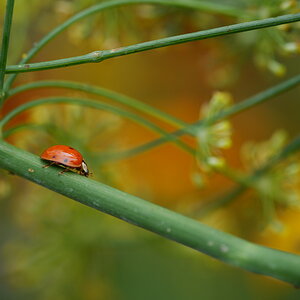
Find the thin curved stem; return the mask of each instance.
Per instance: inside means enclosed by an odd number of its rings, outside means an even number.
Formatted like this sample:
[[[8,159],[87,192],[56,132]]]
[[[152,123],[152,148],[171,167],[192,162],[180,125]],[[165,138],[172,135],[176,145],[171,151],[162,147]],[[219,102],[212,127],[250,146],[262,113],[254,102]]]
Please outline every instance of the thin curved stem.
[[[300,81],[300,75],[297,75],[291,78],[256,95],[236,104],[219,115],[215,117],[210,119],[210,122],[216,122],[226,118],[232,117],[232,116],[264,102],[271,99],[276,96],[293,88],[299,85]],[[140,146],[136,147],[133,149],[127,150],[121,153],[112,153],[102,154],[106,161],[111,160],[122,159],[127,158],[153,148],[162,144],[169,141],[167,137],[162,137],[155,140]],[[168,134],[174,137],[178,137],[190,132],[198,127],[203,125],[203,121],[200,120],[188,126],[189,130],[186,127]],[[10,96],[15,94],[24,90],[28,87],[30,88],[32,84],[21,86],[14,89],[9,93]]]
[[[30,89],[44,88],[48,87],[57,88],[63,88],[77,90],[97,95],[108,98],[144,113],[163,121],[178,128],[182,127],[186,127],[188,124],[168,114],[153,107],[135,99],[113,91],[104,88],[81,83],[77,82],[67,81],[38,81],[19,86],[13,89],[8,92],[8,97],[12,96]]]
[[[205,122],[202,120],[196,122],[186,127],[176,131],[169,133],[175,137],[179,137],[188,134],[196,133],[200,126],[214,123],[233,116],[250,108],[260,104],[297,86],[300,84],[300,75],[297,75],[283,82],[247,99],[241,102],[234,105],[233,106]],[[111,161],[128,158],[132,156],[137,155],[153,148],[159,146],[163,144],[168,141],[163,137],[159,138],[134,148],[117,153],[103,153],[102,156],[105,161]]]
[[[253,187],[253,183],[259,179],[277,164],[291,155],[295,153],[300,151],[300,135],[291,142],[285,147],[276,155],[266,162],[263,166],[256,170],[250,175],[245,177],[243,180],[243,185],[238,186],[233,188],[228,192],[224,195],[223,195],[201,207],[197,214],[197,217],[204,217],[210,213],[233,202],[236,198],[240,196],[249,188]]]
[[[8,66],[6,69],[6,73],[14,73],[38,71],[64,67],[88,63],[98,63],[108,59],[140,52],[183,43],[200,40],[221,36],[270,27],[300,21],[300,13],[294,14],[285,15],[273,18],[270,18],[220,27],[191,33],[174,36],[160,39],[137,44],[110,50],[96,51],[84,55],[62,59],[28,64],[23,64]]]
[[[38,42],[34,46],[26,55],[20,62],[20,64],[25,64],[29,61],[49,42],[54,38],[73,24],[91,15],[102,11],[108,9],[115,7],[124,5],[137,4],[153,4],[174,6],[200,10],[210,12],[225,14],[225,15],[238,16],[245,15],[245,12],[229,6],[220,4],[212,3],[209,1],[202,1],[178,0],[174,1],[166,0],[114,0],[112,1],[108,1],[97,4],[78,13],[67,20],[62,24],[61,24],[54,29]],[[9,90],[17,75],[18,74],[12,74],[8,79],[5,85],[5,91]]]
[[[4,131],[2,135],[2,139],[6,139],[7,138],[15,133],[25,129],[36,129],[44,131],[45,129],[45,128],[38,124],[34,123],[25,123],[23,124],[17,125],[14,127],[8,129]]]
[[[41,105],[57,103],[74,104],[82,106],[94,108],[108,111],[122,116],[138,123],[164,136],[168,140],[172,141],[181,148],[189,153],[194,155],[195,150],[188,145],[179,140],[176,140],[175,136],[170,135],[155,124],[143,118],[138,115],[133,113],[111,105],[97,101],[93,101],[89,99],[81,98],[57,97],[50,97],[52,98],[47,98],[31,101],[19,106],[7,114],[3,118],[0,122],[0,130],[13,118],[17,115],[24,111],[37,106]]]
[[[236,199],[237,199],[245,193],[248,187],[244,185],[240,185],[235,187],[230,190],[225,194],[210,201],[205,204],[198,209],[197,210],[193,215],[200,219],[205,217],[216,210],[220,208],[222,208],[228,205]]]
[[[14,6],[14,0],[7,0],[6,7],[6,11],[4,19],[3,30],[2,41],[0,55],[0,103],[2,103],[2,99],[4,98],[5,94],[4,90],[3,89],[5,74],[7,59],[9,44],[10,34],[12,21]]]

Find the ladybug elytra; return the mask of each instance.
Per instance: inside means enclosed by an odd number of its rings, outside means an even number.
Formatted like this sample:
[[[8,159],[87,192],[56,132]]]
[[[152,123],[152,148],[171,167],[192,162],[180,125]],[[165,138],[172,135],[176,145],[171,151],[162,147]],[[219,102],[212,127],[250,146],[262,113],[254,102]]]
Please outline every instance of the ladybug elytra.
[[[58,165],[64,168],[69,169],[87,177],[88,177],[89,173],[89,171],[87,165],[84,160],[81,154],[75,149],[69,146],[63,145],[56,145],[46,149],[41,155],[40,158],[47,161],[51,163],[50,164],[44,167],[48,167],[48,166],[53,164]],[[63,173],[64,171],[60,172]]]

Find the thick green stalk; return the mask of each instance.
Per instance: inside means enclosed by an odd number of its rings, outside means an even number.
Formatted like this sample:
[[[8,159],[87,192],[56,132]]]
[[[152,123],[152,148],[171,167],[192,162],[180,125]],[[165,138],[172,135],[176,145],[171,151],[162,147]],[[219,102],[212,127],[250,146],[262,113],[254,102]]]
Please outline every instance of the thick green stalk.
[[[0,167],[54,191],[108,214],[182,244],[232,265],[242,268],[249,271],[273,277],[289,283],[295,286],[300,286],[300,256],[257,245],[209,227],[197,221],[182,215],[123,192],[103,184],[71,172],[59,176],[59,167],[42,168],[43,163],[37,156],[14,147],[4,142],[0,142]]]
[[[38,71],[64,67],[88,63],[98,63],[111,58],[159,48],[194,41],[206,39],[214,37],[221,36],[248,31],[264,28],[300,21],[300,13],[294,14],[285,15],[273,18],[270,18],[220,27],[186,34],[169,37],[128,46],[109,50],[95,51],[85,55],[74,57],[43,62],[28,64],[24,64],[8,66],[6,70],[7,73],[14,73]]]
[[[17,115],[27,110],[40,105],[59,103],[72,104],[94,108],[109,111],[116,114],[129,119],[142,125],[164,136],[168,140],[172,141],[181,148],[189,153],[194,154],[194,149],[189,146],[181,141],[176,139],[173,135],[170,135],[155,124],[145,119],[138,115],[115,106],[110,105],[99,101],[93,101],[89,99],[81,98],[57,97],[52,97],[48,98],[40,99],[25,103],[17,107],[4,116],[0,121],[0,131],[3,130],[4,126],[13,118]]]
[[[7,58],[9,45],[10,34],[12,21],[14,5],[14,0],[7,0],[6,5],[6,11],[5,15],[3,28],[2,41],[0,55],[0,103],[1,103],[5,93],[3,90],[5,74]]]
[[[64,88],[78,90],[108,98],[144,113],[161,120],[176,127],[183,127],[187,126],[187,123],[153,107],[135,99],[113,91],[104,88],[81,83],[77,82],[67,81],[38,81],[19,86],[13,89],[8,92],[8,97],[18,94],[27,90],[41,88],[49,87],[58,88]]]
[[[119,6],[134,4],[152,4],[172,6],[193,9],[210,12],[223,14],[231,16],[241,16],[246,14],[245,11],[239,10],[235,8],[228,5],[216,4],[209,1],[202,1],[178,0],[174,1],[166,0],[111,0],[113,1],[108,1],[97,4],[78,13],[58,26],[38,42],[34,46],[20,62],[20,64],[25,64],[32,58],[50,41],[73,24],[91,15],[102,11],[108,9]],[[17,73],[10,76],[7,81],[5,85],[5,91],[9,90],[11,86],[17,75]]]

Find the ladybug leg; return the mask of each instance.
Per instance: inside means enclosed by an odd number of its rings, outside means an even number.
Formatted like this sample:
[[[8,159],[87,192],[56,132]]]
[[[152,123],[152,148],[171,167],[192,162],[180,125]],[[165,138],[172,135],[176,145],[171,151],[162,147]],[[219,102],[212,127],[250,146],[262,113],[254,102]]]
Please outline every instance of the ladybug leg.
[[[60,174],[58,175],[63,175],[64,173],[68,171],[68,169],[64,169],[58,173]]]
[[[43,166],[43,168],[47,168],[53,165],[54,163],[55,165],[55,162],[52,162],[48,163],[48,164]]]

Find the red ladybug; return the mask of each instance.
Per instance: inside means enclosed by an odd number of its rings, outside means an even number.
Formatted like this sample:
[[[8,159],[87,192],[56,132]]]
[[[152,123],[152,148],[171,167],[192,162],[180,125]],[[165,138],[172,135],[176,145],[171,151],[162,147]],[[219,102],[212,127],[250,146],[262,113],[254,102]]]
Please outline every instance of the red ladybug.
[[[50,165],[55,164],[70,170],[77,172],[81,175],[88,177],[89,173],[89,171],[87,165],[83,159],[82,155],[76,150],[74,148],[64,145],[56,145],[46,149],[41,155],[41,159],[45,160],[50,162],[50,164],[44,167],[48,167]],[[63,170],[62,173],[64,172]]]

